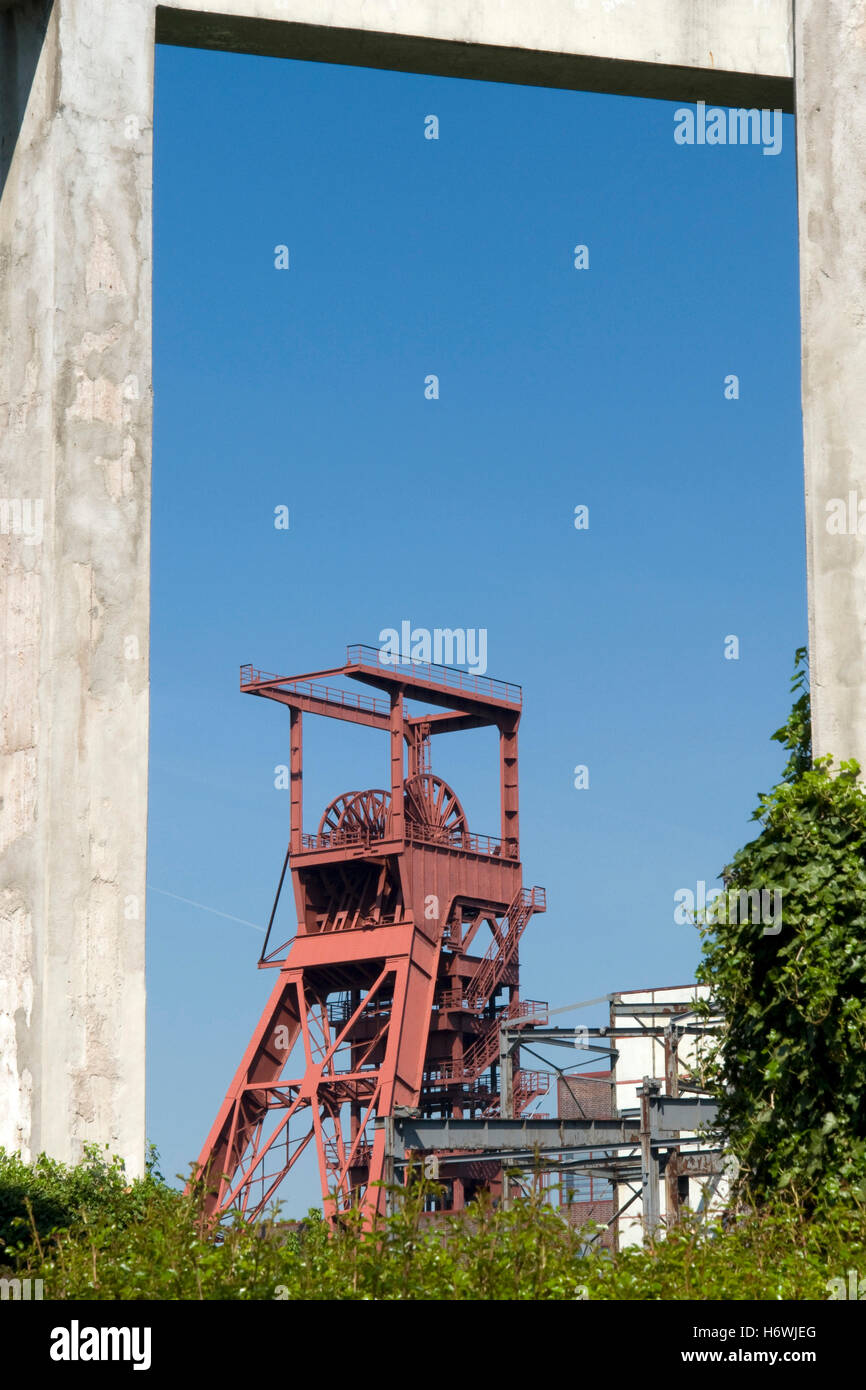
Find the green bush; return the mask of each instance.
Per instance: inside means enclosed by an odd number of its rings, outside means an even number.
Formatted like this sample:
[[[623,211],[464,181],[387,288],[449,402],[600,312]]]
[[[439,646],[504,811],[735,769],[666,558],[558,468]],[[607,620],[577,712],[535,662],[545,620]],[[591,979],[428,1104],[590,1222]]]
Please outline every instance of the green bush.
[[[763,825],[760,835],[738,852],[723,873],[726,892],[719,925],[701,923],[703,958],[697,975],[726,1019],[707,1075],[719,1095],[722,1121],[741,1167],[742,1189],[756,1199],[790,1188],[801,1201],[832,1200],[843,1187],[866,1183],[866,797],[856,761],[833,768],[831,758],[811,759],[808,692],[805,688],[805,650],[800,650],[793,685],[801,692],[787,724],[773,736],[792,753],[781,783],[761,798],[753,817]],[[782,891],[782,919],[765,935],[761,924],[734,920],[738,892],[761,889]]]
[[[539,1194],[517,1199],[506,1212],[487,1201],[472,1205],[465,1213],[432,1222],[424,1211],[430,1184],[419,1184],[404,1193],[396,1213],[367,1231],[354,1213],[331,1235],[318,1212],[292,1230],[277,1220],[245,1223],[238,1218],[214,1234],[203,1219],[199,1195],[179,1193],[151,1173],[145,1181],[113,1188],[115,1167],[90,1161],[80,1169],[51,1168],[54,1200],[68,1216],[82,1190],[90,1197],[77,1218],[47,1234],[31,1225],[28,1240],[18,1235],[5,1255],[17,1276],[43,1279],[45,1299],[122,1300],[461,1301],[826,1299],[831,1278],[844,1278],[849,1268],[863,1269],[866,1256],[866,1203],[850,1193],[805,1220],[790,1202],[746,1215],[727,1231],[688,1213],[681,1225],[645,1249],[629,1249],[615,1256],[597,1247],[587,1252],[586,1233],[577,1232]],[[19,1187],[26,1182],[20,1168],[6,1160],[0,1172],[0,1201],[6,1175]]]
[[[132,1220],[143,1207],[152,1188],[161,1184],[153,1150],[148,1161],[146,1179],[131,1184],[118,1157],[110,1158],[95,1145],[85,1147],[85,1160],[72,1169],[41,1154],[32,1165],[0,1148],[0,1251],[32,1236],[45,1238],[56,1229],[72,1225],[86,1217],[109,1211],[123,1212],[125,1220]]]

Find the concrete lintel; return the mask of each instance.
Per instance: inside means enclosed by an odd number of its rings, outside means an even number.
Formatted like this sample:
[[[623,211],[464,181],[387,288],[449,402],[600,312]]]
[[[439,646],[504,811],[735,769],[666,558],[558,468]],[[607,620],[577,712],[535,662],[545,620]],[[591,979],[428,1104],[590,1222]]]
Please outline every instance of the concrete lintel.
[[[396,8],[386,0],[331,0],[325,17],[315,0],[215,0],[215,5],[187,0],[157,5],[156,41],[168,44],[485,80],[687,101],[700,99],[735,106],[745,105],[793,110],[791,0],[740,0],[720,6],[716,0],[617,0],[547,0],[544,5],[477,3],[469,7],[454,0],[434,6],[423,0],[410,0]]]

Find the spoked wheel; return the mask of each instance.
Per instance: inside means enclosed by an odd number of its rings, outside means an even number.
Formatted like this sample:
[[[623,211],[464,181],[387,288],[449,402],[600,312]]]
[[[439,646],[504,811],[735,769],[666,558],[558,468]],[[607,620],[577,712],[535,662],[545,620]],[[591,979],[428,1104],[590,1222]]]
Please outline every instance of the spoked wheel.
[[[319,836],[345,835],[347,839],[383,839],[386,835],[390,797],[389,793],[382,789],[371,789],[366,791],[346,793],[336,798],[326,809],[319,826]]]
[[[444,780],[432,773],[422,773],[409,778],[405,782],[405,808],[407,820],[432,832],[433,837],[450,842],[461,839],[467,828],[465,814],[456,794]]]

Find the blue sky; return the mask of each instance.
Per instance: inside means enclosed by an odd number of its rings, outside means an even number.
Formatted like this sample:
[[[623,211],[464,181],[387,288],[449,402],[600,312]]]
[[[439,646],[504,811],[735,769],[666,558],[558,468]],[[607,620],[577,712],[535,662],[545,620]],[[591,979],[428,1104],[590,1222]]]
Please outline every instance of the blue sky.
[[[149,1131],[171,1176],[197,1155],[274,979],[255,968],[262,938],[252,925],[266,922],[288,835],[288,793],[274,788],[274,767],[288,761],[286,712],[237,692],[240,662],[287,674],[339,664],[346,646],[398,625],[487,629],[488,673],[524,685],[520,761],[523,880],[547,886],[549,910],[529,927],[522,949],[522,993],[559,1005],[620,989],[688,982],[697,962],[696,932],[673,922],[674,892],[715,876],[756,827],[749,820],[758,793],[776,781],[785,756],[768,738],[789,709],[788,678],[806,626],[793,120],[785,116],[782,153],[767,158],[758,146],[678,146],[671,103],[159,48],[155,129],[155,433],[152,540],[151,749],[148,881]],[[376,734],[309,720],[304,780],[308,829],[337,792],[383,782],[386,754]],[[495,748],[481,733],[440,739],[433,764],[461,794],[473,831],[498,834]],[[317,1201],[317,1180],[308,1168],[286,1200],[293,1211]],[[589,247],[589,269],[574,269],[575,245]],[[289,507],[290,529],[274,529],[275,507]],[[439,116],[439,140],[424,139],[427,115]],[[575,765],[589,768],[589,788],[574,789]],[[288,245],[290,269],[275,269],[276,246]],[[589,529],[573,527],[578,504],[589,506]],[[439,376],[439,399],[424,398],[427,375]],[[724,659],[727,636],[739,638],[739,660]],[[739,377],[739,400],[724,398],[728,375]]]

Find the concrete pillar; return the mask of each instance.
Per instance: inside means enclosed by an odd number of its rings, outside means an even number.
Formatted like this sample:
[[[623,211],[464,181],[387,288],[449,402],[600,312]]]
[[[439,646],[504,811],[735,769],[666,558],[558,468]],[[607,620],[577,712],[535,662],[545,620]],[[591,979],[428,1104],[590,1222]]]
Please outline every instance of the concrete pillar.
[[[862,0],[797,0],[795,7],[795,58],[806,515],[809,592],[809,633],[814,751],[833,754],[837,759],[856,757],[866,771],[866,211],[866,6]]]
[[[0,1145],[75,1161],[88,1141],[107,1145],[139,1173],[144,1159],[144,940],[149,598],[151,171],[153,8],[152,0],[126,0],[116,7],[97,0],[23,0],[0,8],[0,423],[0,566],[3,572],[0,686]]]

